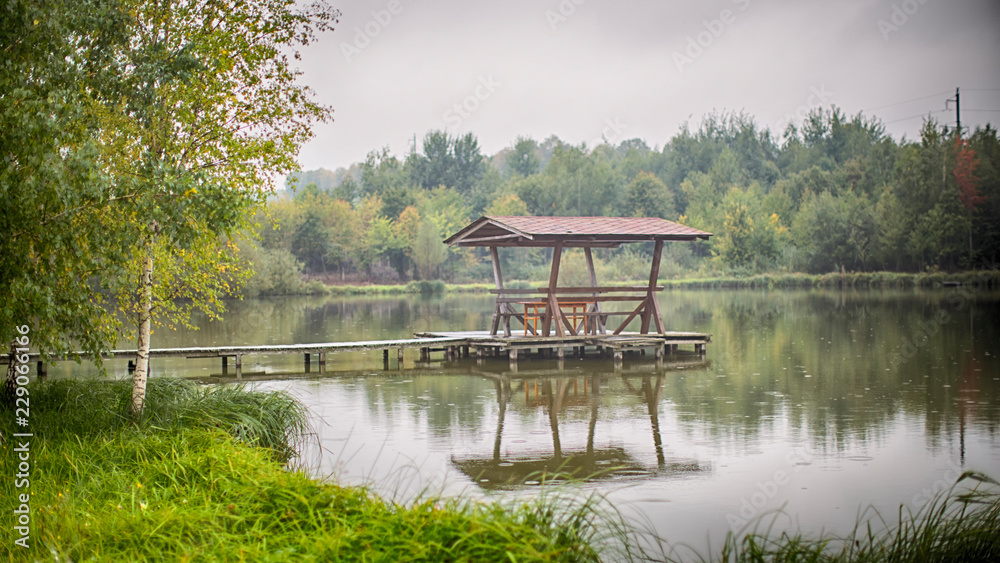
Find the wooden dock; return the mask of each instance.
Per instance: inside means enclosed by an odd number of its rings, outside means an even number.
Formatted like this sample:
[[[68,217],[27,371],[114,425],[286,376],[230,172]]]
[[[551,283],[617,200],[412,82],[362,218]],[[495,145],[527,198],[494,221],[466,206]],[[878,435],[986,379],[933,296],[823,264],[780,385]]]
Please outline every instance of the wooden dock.
[[[689,332],[671,332],[660,334],[640,334],[636,333],[548,336],[526,335],[491,335],[489,331],[468,331],[464,332],[419,332],[411,339],[271,345],[162,348],[149,350],[150,358],[221,358],[223,374],[228,373],[229,361],[233,360],[236,378],[241,377],[243,372],[243,357],[252,355],[303,354],[305,371],[309,372],[314,355],[320,371],[324,373],[328,354],[340,352],[382,350],[383,369],[389,369],[390,353],[395,349],[398,365],[402,366],[405,349],[419,349],[419,361],[428,362],[433,352],[442,352],[445,360],[475,357],[480,365],[488,358],[506,357],[512,369],[516,369],[519,359],[533,357],[564,359],[568,351],[579,358],[587,357],[590,348],[590,357],[612,358],[616,368],[620,368],[625,356],[631,354],[645,355],[649,349],[658,361],[677,351],[680,345],[693,345],[695,354],[704,356],[712,335]],[[101,355],[105,359],[135,357],[136,349],[120,349]],[[30,353],[28,361],[37,361],[38,375],[45,375],[44,362],[38,353]],[[78,352],[67,355],[71,359],[88,359],[88,355]],[[47,361],[59,361],[64,358],[49,356]],[[7,356],[1,356],[0,363],[7,363]]]
[[[625,356],[629,354],[646,354],[649,349],[659,362],[664,356],[678,352],[681,345],[692,345],[694,354],[704,356],[711,338],[709,334],[689,332],[598,334],[548,336],[512,334],[508,336],[491,334],[489,330],[466,332],[418,332],[416,336],[430,339],[457,338],[463,339],[447,346],[461,348],[461,352],[466,358],[473,354],[481,364],[487,357],[507,357],[512,369],[516,370],[519,359],[523,356],[528,358],[532,357],[564,359],[568,352],[578,358],[588,357],[588,349],[592,349],[589,357],[609,358],[613,359],[616,369],[620,368]]]

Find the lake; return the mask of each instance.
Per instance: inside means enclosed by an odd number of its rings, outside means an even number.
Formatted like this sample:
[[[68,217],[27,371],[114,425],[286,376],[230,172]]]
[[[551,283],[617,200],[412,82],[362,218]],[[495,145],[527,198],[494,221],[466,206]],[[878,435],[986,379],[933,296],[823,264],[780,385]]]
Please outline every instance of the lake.
[[[425,493],[501,498],[538,494],[542,473],[582,477],[581,490],[604,494],[619,510],[673,543],[685,543],[701,550],[765,516],[777,529],[846,533],[869,506],[893,521],[901,504],[915,509],[969,468],[1000,478],[1000,293],[971,287],[935,290],[853,291],[665,291],[660,298],[667,329],[712,333],[706,357],[680,354],[658,367],[652,358],[626,358],[622,371],[614,371],[611,359],[522,360],[513,374],[505,360],[418,363],[416,351],[408,351],[401,370],[393,354],[389,370],[382,370],[381,352],[347,353],[330,356],[325,374],[305,374],[301,356],[245,357],[246,378],[259,388],[287,390],[309,407],[315,433],[301,460],[314,475],[352,484],[368,484],[382,494],[403,501]],[[153,333],[153,347],[313,342],[408,338],[416,331],[485,329],[492,315],[492,299],[484,294],[441,297],[289,298],[233,302],[224,323],[197,318],[198,331],[160,329]],[[219,360],[154,359],[153,373],[221,381]],[[49,369],[54,376],[85,375],[94,369],[66,362]],[[126,375],[124,359],[107,363],[117,376]]]

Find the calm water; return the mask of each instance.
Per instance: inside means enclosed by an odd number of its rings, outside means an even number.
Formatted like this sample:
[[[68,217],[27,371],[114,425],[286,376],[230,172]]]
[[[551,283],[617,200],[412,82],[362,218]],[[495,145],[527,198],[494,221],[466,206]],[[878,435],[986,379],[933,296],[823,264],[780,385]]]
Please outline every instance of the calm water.
[[[423,492],[498,497],[536,493],[539,471],[561,471],[593,477],[582,487],[603,492],[624,512],[644,516],[662,537],[702,548],[757,516],[782,510],[776,527],[846,532],[868,505],[893,518],[900,504],[917,507],[968,468],[1000,474],[1000,294],[961,288],[929,292],[747,291],[671,291],[660,300],[668,328],[713,333],[706,358],[684,357],[659,369],[650,361],[626,359],[623,372],[613,372],[611,360],[566,360],[562,370],[552,361],[521,362],[519,372],[510,374],[506,361],[462,361],[415,367],[416,351],[409,352],[400,371],[393,354],[389,371],[383,371],[380,352],[332,356],[327,374],[304,377],[301,356],[252,357],[245,369],[260,388],[289,390],[309,407],[318,439],[303,456],[317,476],[332,476],[343,482],[372,484],[378,491],[403,501]],[[337,341],[407,337],[420,330],[473,330],[487,328],[493,304],[485,295],[440,298],[286,299],[234,303],[225,323],[203,322],[199,332],[156,331],[153,347]],[[209,378],[220,374],[218,360],[155,360],[156,374]],[[60,364],[53,374],[85,373],[89,367]],[[110,368],[123,376],[124,361],[113,361]]]

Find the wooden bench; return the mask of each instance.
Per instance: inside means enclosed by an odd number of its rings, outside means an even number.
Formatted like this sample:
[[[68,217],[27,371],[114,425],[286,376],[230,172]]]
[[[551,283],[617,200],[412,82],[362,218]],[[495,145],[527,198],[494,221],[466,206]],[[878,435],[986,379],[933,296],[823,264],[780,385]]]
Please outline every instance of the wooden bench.
[[[588,334],[590,326],[588,318],[598,313],[589,311],[590,307],[596,304],[596,300],[574,300],[570,301],[559,301],[560,314],[572,324],[575,334],[580,334],[579,329],[582,324],[583,334]],[[548,301],[517,301],[523,306],[524,332],[525,337],[529,334],[529,328],[532,335],[538,335],[538,321],[544,321],[548,304]]]

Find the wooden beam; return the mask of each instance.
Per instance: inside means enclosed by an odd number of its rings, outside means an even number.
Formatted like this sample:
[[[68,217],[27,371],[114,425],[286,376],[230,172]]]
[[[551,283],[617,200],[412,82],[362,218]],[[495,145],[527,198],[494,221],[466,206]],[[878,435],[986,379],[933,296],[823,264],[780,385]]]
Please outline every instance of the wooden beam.
[[[588,271],[590,276],[591,286],[595,289],[592,295],[595,298],[600,296],[598,289],[597,278],[592,254],[592,250],[589,246],[584,248]],[[605,318],[601,316],[596,317],[597,322],[593,332],[604,334],[606,331],[605,322]],[[600,313],[602,309],[599,301],[594,303],[594,312]]]
[[[649,302],[650,308],[647,314],[652,316],[654,320],[657,333],[662,334],[665,330],[657,297],[655,291],[661,260],[663,248],[663,240],[656,240],[654,248],[654,254],[651,268],[647,298]],[[648,319],[646,322],[646,329],[641,332],[645,333],[648,332]]]
[[[561,315],[556,294],[563,246],[560,242],[553,247],[553,251],[548,290],[548,304],[546,317],[543,323],[543,336],[550,336],[550,328],[554,327],[556,332],[556,336],[562,336]]]
[[[648,292],[649,286],[595,286],[577,287],[558,287],[558,293],[565,293],[619,292]],[[502,290],[495,289],[487,290],[491,293],[496,293],[501,292],[507,294],[548,294],[549,290],[547,286],[542,288],[522,289],[506,288]],[[662,291],[665,286],[655,286],[653,291]]]
[[[495,336],[499,328],[499,324],[503,321],[502,314],[505,309],[500,300],[504,297],[504,287],[500,261],[497,248],[496,246],[490,246],[490,252],[497,293],[494,311],[494,316],[491,327],[491,335]],[[509,336],[509,319],[505,326],[505,336]]]
[[[646,304],[645,302],[642,302],[629,315],[613,333],[615,335],[620,334],[623,329],[630,323],[633,318],[643,310]]]

